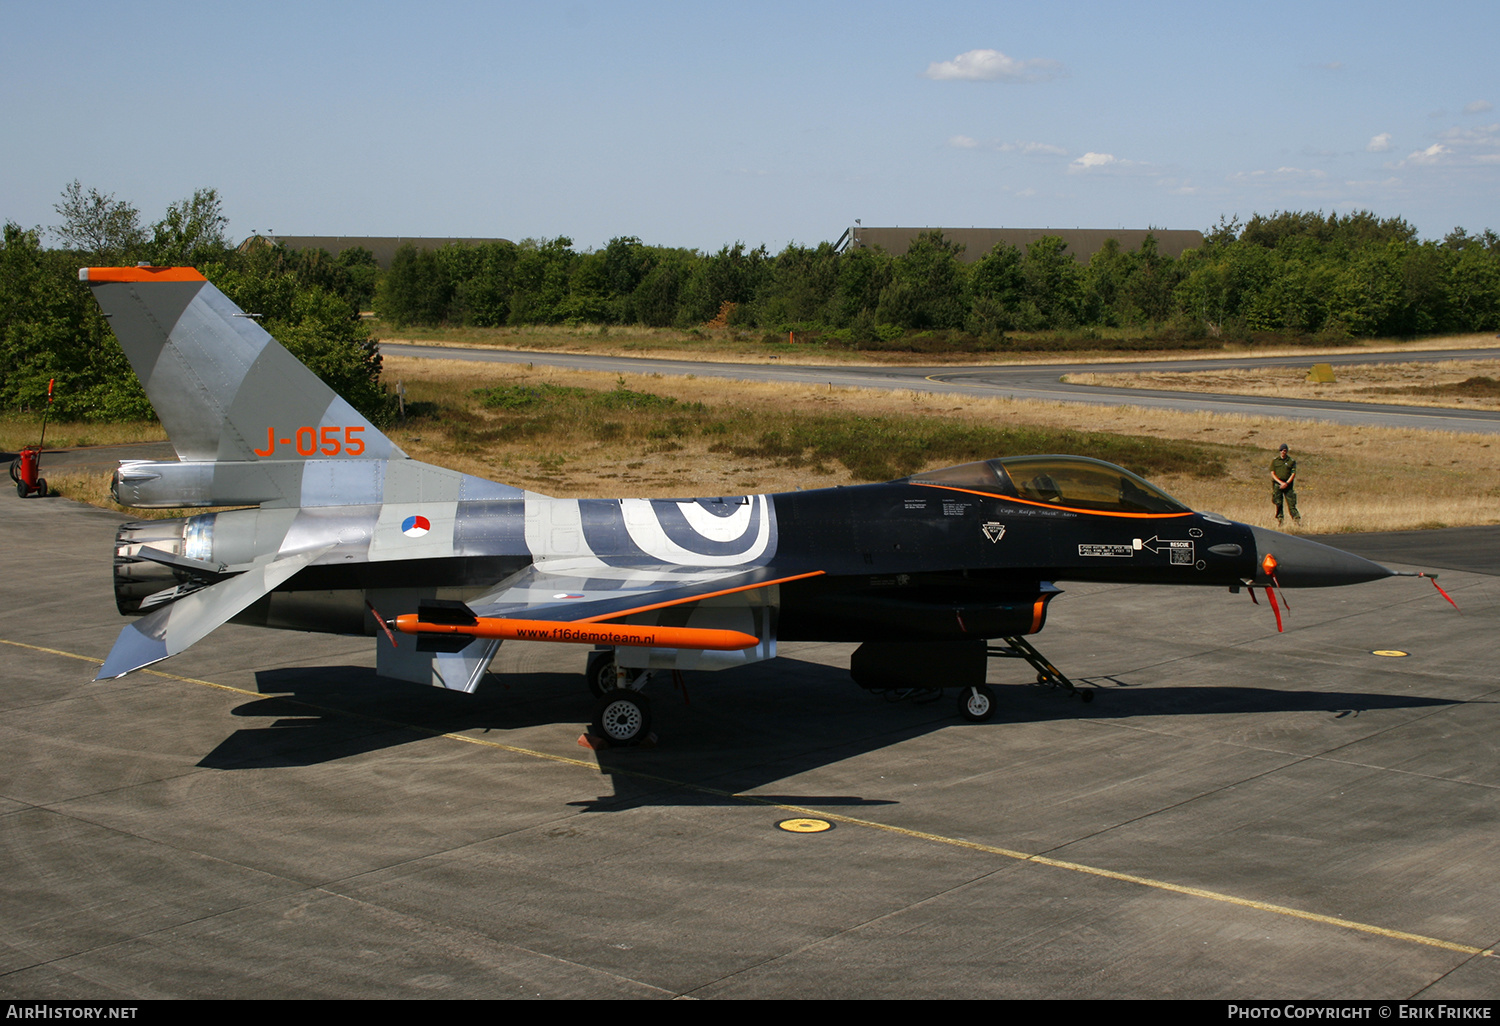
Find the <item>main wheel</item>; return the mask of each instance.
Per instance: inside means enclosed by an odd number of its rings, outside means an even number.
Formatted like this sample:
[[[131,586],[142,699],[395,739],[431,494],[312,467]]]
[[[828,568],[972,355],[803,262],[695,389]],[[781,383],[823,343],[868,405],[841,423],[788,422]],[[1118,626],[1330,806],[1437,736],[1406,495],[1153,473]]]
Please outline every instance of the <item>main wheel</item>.
[[[995,711],[995,698],[991,689],[986,685],[964,687],[959,694],[959,714],[967,722],[982,722],[991,718]]]
[[[597,706],[591,727],[593,733],[608,740],[611,745],[622,747],[636,745],[648,735],[651,722],[650,704],[644,695],[627,689],[614,689],[601,699]]]
[[[603,698],[608,691],[614,690],[617,686],[616,668],[613,649],[591,653],[586,670],[586,683],[591,693],[597,698]]]

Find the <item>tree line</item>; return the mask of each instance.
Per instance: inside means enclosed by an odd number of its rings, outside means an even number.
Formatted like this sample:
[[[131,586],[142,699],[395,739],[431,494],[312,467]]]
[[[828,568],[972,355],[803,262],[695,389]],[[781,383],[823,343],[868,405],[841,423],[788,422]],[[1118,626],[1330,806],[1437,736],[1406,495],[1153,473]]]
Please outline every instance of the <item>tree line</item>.
[[[1023,249],[1003,243],[973,262],[962,262],[963,248],[937,231],[924,233],[899,257],[877,250],[791,245],[775,255],[737,243],[713,253],[649,246],[634,237],[615,238],[600,250],[577,252],[568,238],[399,250],[375,291],[375,311],[392,325],[638,324],[687,328],[715,321],[769,332],[810,331],[829,343],[865,348],[892,348],[922,332],[965,336],[973,348],[992,348],[1010,332],[1097,335],[1097,329],[1119,329],[1159,339],[1251,339],[1266,334],[1332,341],[1367,336],[1407,337],[1500,329],[1500,236],[1456,229],[1440,241],[1423,241],[1406,221],[1362,211],[1343,215],[1292,211],[1219,221],[1200,247],[1175,259],[1159,253],[1153,236],[1131,252],[1111,240],[1084,265],[1074,259],[1062,237],[1042,237]]]
[[[1199,248],[1174,259],[1159,253],[1153,237],[1131,252],[1110,241],[1085,264],[1075,260],[1061,237],[1040,238],[1023,249],[1003,244],[967,263],[961,247],[937,231],[921,234],[904,254],[792,244],[775,254],[737,242],[712,253],[647,245],[634,237],[617,237],[598,250],[576,251],[570,238],[400,249],[383,273],[368,250],[294,252],[259,237],[234,248],[216,190],[201,188],[146,225],[135,206],[72,182],[55,208],[62,222],[48,230],[6,224],[0,252],[0,410],[40,409],[50,378],[59,380],[54,414],[82,420],[150,416],[150,406],[76,268],[135,263],[194,266],[377,424],[390,419],[392,402],[380,382],[380,353],[360,310],[372,309],[390,326],[574,324],[695,328],[712,325],[851,348],[989,352],[1012,348],[1150,348],[1217,345],[1228,339],[1338,340],[1500,330],[1500,236],[1455,229],[1441,240],[1421,240],[1408,222],[1367,213],[1284,212],[1218,221]]]
[[[43,246],[44,230],[6,223],[0,251],[0,411],[38,410],[47,404],[48,380],[57,379],[53,417],[76,420],[121,420],[153,417],[151,406],[86,285],[77,279],[80,266],[193,265],[241,307],[258,315],[260,324],[344,397],[378,424],[389,420],[394,403],[381,385],[379,347],[358,314],[373,300],[377,271],[373,253],[350,250],[333,259],[323,252],[293,253],[272,245],[233,247],[226,233],[228,222],[215,189],[203,189],[169,206],[160,220],[145,226],[136,207],[74,182],[65,189],[56,209],[63,221],[49,232],[64,244],[58,249]]]

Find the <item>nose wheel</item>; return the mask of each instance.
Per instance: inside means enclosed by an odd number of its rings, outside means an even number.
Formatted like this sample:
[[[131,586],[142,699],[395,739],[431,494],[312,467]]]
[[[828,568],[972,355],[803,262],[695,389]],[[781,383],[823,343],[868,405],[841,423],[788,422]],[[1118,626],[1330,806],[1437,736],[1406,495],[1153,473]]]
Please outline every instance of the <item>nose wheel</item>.
[[[994,693],[988,686],[981,684],[962,688],[959,695],[958,709],[960,717],[967,722],[983,722],[989,720],[994,714],[996,705]]]

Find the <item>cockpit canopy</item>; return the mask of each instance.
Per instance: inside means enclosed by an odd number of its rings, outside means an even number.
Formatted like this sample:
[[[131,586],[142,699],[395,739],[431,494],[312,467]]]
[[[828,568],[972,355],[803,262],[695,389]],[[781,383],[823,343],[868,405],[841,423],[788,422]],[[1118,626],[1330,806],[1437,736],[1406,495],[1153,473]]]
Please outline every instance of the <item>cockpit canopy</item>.
[[[1034,455],[980,461],[915,475],[907,479],[912,484],[938,485],[1010,497],[1043,504],[1091,511],[1157,514],[1191,512],[1189,508],[1144,479],[1116,465],[1085,457],[1061,455]]]

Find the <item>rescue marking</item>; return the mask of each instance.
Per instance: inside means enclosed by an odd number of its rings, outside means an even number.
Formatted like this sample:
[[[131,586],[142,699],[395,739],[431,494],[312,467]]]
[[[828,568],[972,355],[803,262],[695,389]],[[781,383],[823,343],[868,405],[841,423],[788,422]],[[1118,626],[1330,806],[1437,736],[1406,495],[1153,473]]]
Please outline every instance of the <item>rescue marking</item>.
[[[1495,949],[1464,944],[1218,892],[1052,858],[843,815],[815,810],[615,766],[609,774],[678,787],[683,789],[793,813],[811,819],[818,818],[953,847],[1175,893],[1468,955],[1495,957]],[[283,696],[282,700],[324,714],[342,715],[369,722],[581,768],[599,774],[597,763],[464,735],[331,707]],[[267,697],[259,692],[144,668],[135,672],[213,688],[259,699]],[[0,643],[100,665],[101,659],[1,638]]]
[[[991,543],[997,543],[1003,538],[1006,529],[1005,525],[997,522],[987,522],[980,526],[983,534]]]
[[[1195,561],[1194,548],[1195,542],[1186,539],[1168,540],[1155,536],[1145,541],[1136,540],[1132,543],[1138,548],[1143,548],[1157,555],[1163,547],[1168,550],[1170,563],[1174,565],[1194,565]]]

